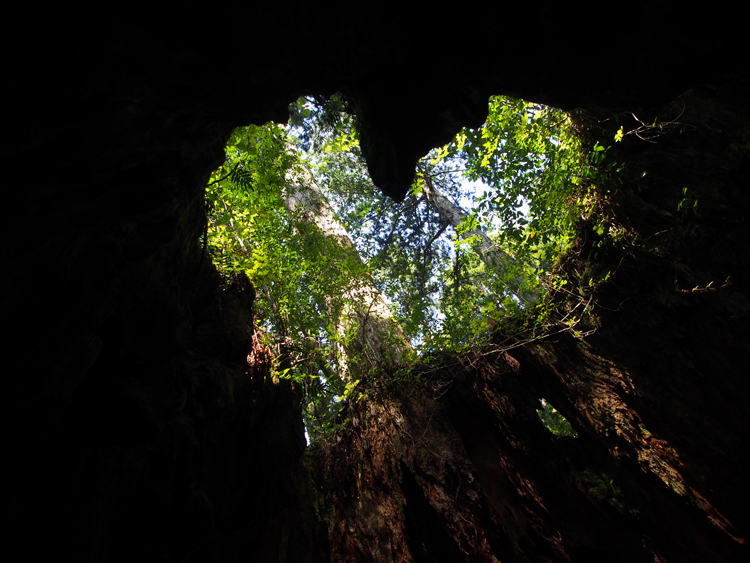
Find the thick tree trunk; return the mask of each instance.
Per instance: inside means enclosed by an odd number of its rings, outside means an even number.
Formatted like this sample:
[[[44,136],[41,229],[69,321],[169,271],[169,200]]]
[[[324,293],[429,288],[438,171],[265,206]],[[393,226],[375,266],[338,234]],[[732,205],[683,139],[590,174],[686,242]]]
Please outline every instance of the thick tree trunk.
[[[262,57],[227,56],[248,51],[247,35],[207,25],[205,12],[169,11],[161,21],[126,14],[97,26],[88,18],[16,18],[52,46],[43,57],[11,57],[5,161],[6,212],[2,306],[7,427],[7,552],[23,553],[28,560],[123,561],[549,561],[695,562],[748,561],[748,431],[750,288],[748,73],[734,46],[739,17],[727,23],[726,9],[676,10],[676,3],[639,2],[617,19],[624,38],[605,49],[592,48],[592,36],[611,26],[611,14],[548,2],[529,15],[527,5],[487,4],[487,14],[466,7],[397,18],[379,3],[346,10],[286,2],[239,7],[231,22],[254,22],[253,45],[279,45],[279,24],[314,56],[302,59],[294,49],[265,49]],[[227,285],[208,263],[200,266],[199,240],[204,230],[203,188],[210,172],[223,161],[226,136],[239,123],[284,119],[286,105],[303,92],[350,91],[363,127],[362,148],[377,184],[402,198],[418,158],[466,126],[480,125],[488,94],[506,93],[559,106],[616,108],[601,117],[606,146],[635,105],[667,100],[699,80],[709,80],[701,96],[686,96],[685,133],[643,144],[632,135],[612,149],[628,159],[616,214],[638,237],[640,249],[601,240],[585,228],[568,267],[573,274],[590,265],[614,272],[599,292],[601,329],[586,342],[533,343],[495,364],[448,358],[440,381],[424,371],[422,387],[401,387],[394,399],[378,389],[356,406],[348,428],[305,456],[316,469],[313,479],[298,467],[305,448],[297,391],[291,382],[271,383],[263,353],[252,341],[251,288],[243,281]],[[580,438],[555,440],[534,418],[534,401],[544,396],[574,423]],[[439,57],[425,57],[426,45],[494,21],[497,33],[474,33],[472,50],[443,48]],[[647,41],[634,41],[645,22],[660,22]],[[641,119],[679,115],[681,102]],[[684,209],[684,187],[700,214]],[[524,57],[497,57],[523,44]],[[599,262],[585,264],[595,241]],[[544,73],[528,63],[544,59]]]
[[[575,287],[584,287],[580,276],[595,267],[610,269],[612,278],[595,292],[599,329],[584,341],[569,333],[527,343],[499,338],[497,348],[464,357],[449,357],[423,371],[418,385],[385,385],[351,408],[352,426],[309,449],[305,457],[320,491],[318,508],[328,526],[332,561],[611,562],[737,562],[750,560],[746,475],[750,474],[747,409],[750,343],[746,337],[750,306],[747,284],[731,280],[748,280],[747,146],[739,143],[750,117],[743,100],[748,90],[733,86],[723,92],[707,86],[702,96],[692,92],[648,117],[683,114],[687,132],[650,144],[632,138],[612,150],[629,171],[618,178],[614,215],[630,217],[639,244],[624,245],[598,239],[590,228],[584,228],[561,266]],[[577,432],[577,437],[554,436],[545,429],[536,412],[543,397],[563,413]],[[701,213],[677,215],[686,177]],[[598,142],[612,138],[619,124],[613,123]]]
[[[366,372],[375,367],[394,367],[402,364],[411,346],[408,339],[392,314],[382,294],[375,286],[363,268],[351,268],[353,276],[349,279],[341,294],[328,296],[331,311],[337,316],[338,335],[341,342],[337,345],[338,353],[339,375],[344,379],[349,379],[356,374]],[[341,224],[307,168],[303,166],[291,171],[288,175],[287,207],[302,221],[314,223],[317,228],[317,235],[334,239],[343,252],[338,258],[331,258],[329,268],[333,276],[337,269],[349,265],[363,266],[355,247],[345,228]]]

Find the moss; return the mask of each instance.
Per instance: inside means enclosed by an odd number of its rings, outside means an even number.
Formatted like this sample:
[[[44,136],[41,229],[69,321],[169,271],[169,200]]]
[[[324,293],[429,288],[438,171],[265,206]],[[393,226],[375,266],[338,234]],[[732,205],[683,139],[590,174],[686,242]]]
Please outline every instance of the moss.
[[[580,473],[580,482],[584,490],[598,501],[609,505],[619,510],[622,506],[623,495],[621,489],[614,484],[614,479],[603,473],[587,470]]]

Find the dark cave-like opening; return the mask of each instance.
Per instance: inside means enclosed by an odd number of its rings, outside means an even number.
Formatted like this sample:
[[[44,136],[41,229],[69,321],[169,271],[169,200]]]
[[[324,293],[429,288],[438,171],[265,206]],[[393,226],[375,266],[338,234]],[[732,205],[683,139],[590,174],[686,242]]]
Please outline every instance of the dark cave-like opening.
[[[531,42],[526,27],[505,25],[531,16],[497,5],[480,18],[468,8],[449,18],[435,10],[420,19],[398,17],[379,6],[321,10],[288,4],[237,9],[232,26],[249,21],[258,44],[277,45],[276,21],[318,56],[307,60],[291,47],[256,57],[226,56],[247,51],[246,35],[206,27],[205,14],[145,22],[126,15],[101,26],[18,18],[41,26],[24,34],[51,45],[45,58],[13,57],[7,71],[13,82],[5,148],[7,231],[1,317],[10,330],[3,342],[9,401],[10,536],[22,552],[93,561],[167,560],[430,560],[457,553],[468,560],[584,560],[598,554],[634,561],[744,561],[748,526],[745,512],[747,361],[747,221],[747,71],[733,49],[725,13],[696,14],[680,6],[638,4],[618,21],[621,36],[606,49],[592,48],[590,32],[612,29],[607,15],[546,6],[536,10]],[[398,199],[417,158],[467,124],[479,124],[487,96],[502,93],[568,108],[582,107],[602,121],[601,134],[613,139],[620,125],[605,119],[630,109],[646,123],[674,107],[658,107],[685,93],[687,131],[652,142],[617,145],[624,168],[614,214],[641,242],[603,245],[592,262],[589,248],[598,235],[581,229],[579,252],[562,265],[573,278],[597,268],[614,272],[599,294],[601,329],[584,342],[568,337],[518,348],[495,360],[454,358],[420,389],[383,390],[349,406],[360,422],[305,452],[298,391],[290,382],[272,383],[261,349],[252,348],[253,290],[243,278],[224,278],[200,259],[204,227],[203,190],[234,126],[284,118],[285,107],[303,93],[349,92],[365,124],[366,154],[375,181]],[[554,437],[538,421],[539,396],[550,400],[576,428],[579,438]],[[459,37],[492,21],[503,30],[478,32],[468,52],[444,48],[437,38]],[[642,22],[661,22],[649,41],[641,41]],[[526,57],[498,57],[520,46],[530,49]],[[680,203],[689,196],[698,212],[681,213]],[[529,67],[528,60],[545,61],[545,73]]]

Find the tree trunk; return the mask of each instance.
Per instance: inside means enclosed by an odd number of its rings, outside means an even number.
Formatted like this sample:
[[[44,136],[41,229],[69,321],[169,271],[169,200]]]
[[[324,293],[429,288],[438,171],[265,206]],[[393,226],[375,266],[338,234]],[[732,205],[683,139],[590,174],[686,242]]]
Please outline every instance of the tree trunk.
[[[746,188],[747,147],[733,154],[730,149],[746,129],[718,128],[717,123],[748,125],[750,114],[740,100],[747,95],[747,81],[742,88],[700,90],[658,110],[658,115],[676,115],[688,104],[682,119],[690,132],[647,144],[636,140],[612,149],[629,172],[614,182],[621,191],[613,215],[633,219],[634,240],[647,242],[592,252],[596,239],[590,227],[583,229],[561,265],[575,288],[584,286],[581,278],[596,267],[612,269],[612,279],[595,290],[598,331],[582,341],[570,333],[479,354],[448,358],[424,371],[418,386],[389,387],[389,392],[351,405],[352,424],[334,438],[311,447],[305,457],[321,493],[316,507],[327,523],[332,561],[495,561],[736,562],[749,560],[750,519],[747,512],[748,438],[747,400],[750,395],[750,343],[746,337],[750,306],[747,284],[707,282],[726,279],[728,271],[748,280],[748,193]],[[557,408],[574,426],[578,437],[553,435],[545,429],[538,416],[542,397]],[[685,177],[704,210],[684,217],[676,216]],[[620,124],[613,121],[597,138],[601,144],[612,138]],[[601,111],[599,124],[614,112]],[[498,333],[498,344],[510,344]]]
[[[331,258],[328,269],[333,273],[349,264],[359,266],[350,270],[355,276],[348,280],[340,295],[328,296],[330,310],[335,317],[340,341],[337,345],[339,375],[345,380],[352,379],[353,375],[365,372],[374,367],[392,367],[402,364],[411,347],[409,340],[393,316],[382,294],[375,286],[365,270],[354,245],[345,228],[340,223],[319,187],[306,167],[298,167],[287,174],[288,186],[286,196],[287,206],[300,221],[314,224],[317,228],[317,235],[332,238],[343,251],[339,259]]]
[[[486,265],[501,277],[507,280],[507,287],[518,299],[525,303],[533,301],[539,296],[535,294],[521,291],[523,280],[520,276],[510,277],[509,273],[516,263],[513,258],[501,250],[494,244],[485,231],[479,228],[460,230],[461,225],[469,218],[469,214],[462,208],[449,200],[434,183],[429,175],[425,173],[423,191],[428,202],[440,215],[443,219],[455,229],[459,237],[464,240],[474,239],[476,241],[475,248]]]
[[[252,22],[253,41],[222,26],[205,26],[205,12],[171,10],[164,19],[125,14],[98,26],[83,18],[55,26],[57,18],[18,18],[19,35],[34,32],[56,47],[41,57],[9,56],[7,75],[14,77],[4,152],[6,212],[2,302],[6,454],[6,549],[32,560],[114,561],[482,561],[482,551],[501,561],[749,562],[750,517],[748,404],[750,394],[750,275],[750,144],[750,76],[738,53],[740,17],[727,21],[725,9],[675,10],[674,3],[637,3],[617,16],[617,39],[606,49],[590,48],[612,22],[605,10],[573,11],[560,2],[537,9],[500,3],[395,17],[382,2],[342,12],[337,2],[320,9],[298,1],[238,6],[231,23]],[[614,212],[642,246],[607,245],[588,227],[563,268],[577,274],[589,266],[613,273],[598,291],[602,328],[586,342],[535,343],[512,353],[520,371],[506,376],[448,360],[447,383],[431,390],[404,387],[399,405],[409,406],[425,396],[424,408],[398,409],[389,420],[376,393],[352,408],[361,415],[330,440],[332,459],[319,454],[320,479],[301,478],[296,471],[305,448],[294,382],[270,382],[270,366],[252,338],[252,289],[245,281],[229,284],[208,262],[198,269],[204,212],[203,190],[209,173],[224,160],[222,147],[235,124],[284,119],[286,104],[302,92],[323,93],[349,91],[363,125],[362,145],[377,183],[403,198],[416,158],[463,127],[480,125],[488,94],[504,92],[562,107],[606,108],[591,126],[616,162],[626,162]],[[533,405],[543,396],[574,422],[580,438],[560,440],[544,432]],[[632,134],[613,144],[616,131],[679,115],[685,131],[647,144]],[[492,33],[471,33],[472,50],[452,48],[426,58],[425,48],[439,38],[497,23]],[[635,123],[628,112],[670,99],[701,79],[705,85]],[[279,22],[313,58],[280,43]],[[646,41],[627,41],[652,20],[660,23]],[[324,506],[314,495],[332,488],[337,495]],[[697,211],[681,209],[686,186]],[[254,45],[267,46],[258,56],[239,56]],[[523,57],[497,56],[523,45]],[[389,533],[402,521],[402,540]]]

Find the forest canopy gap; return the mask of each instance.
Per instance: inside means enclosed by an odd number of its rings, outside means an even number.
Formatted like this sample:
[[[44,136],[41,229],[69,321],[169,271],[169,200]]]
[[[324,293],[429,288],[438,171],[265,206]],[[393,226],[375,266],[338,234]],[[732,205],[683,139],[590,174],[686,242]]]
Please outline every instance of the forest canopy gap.
[[[414,183],[403,201],[397,204],[372,185],[360,148],[356,117],[352,115],[342,94],[329,98],[302,98],[290,106],[290,124],[287,128],[275,123],[237,128],[226,147],[226,160],[211,176],[206,193],[209,222],[207,246],[214,264],[225,274],[245,272],[257,289],[256,328],[274,352],[276,373],[299,381],[305,393],[304,420],[311,438],[336,427],[341,404],[354,394],[358,383],[375,369],[397,374],[399,369],[440,352],[477,348],[490,337],[493,328],[509,318],[544,319],[546,291],[560,281],[552,275],[554,263],[571,243],[577,219],[586,211],[592,166],[569,115],[561,110],[501,96],[490,98],[488,119],[480,129],[463,129],[449,144],[434,150],[418,162]],[[484,184],[483,193],[469,193],[466,180]]]

